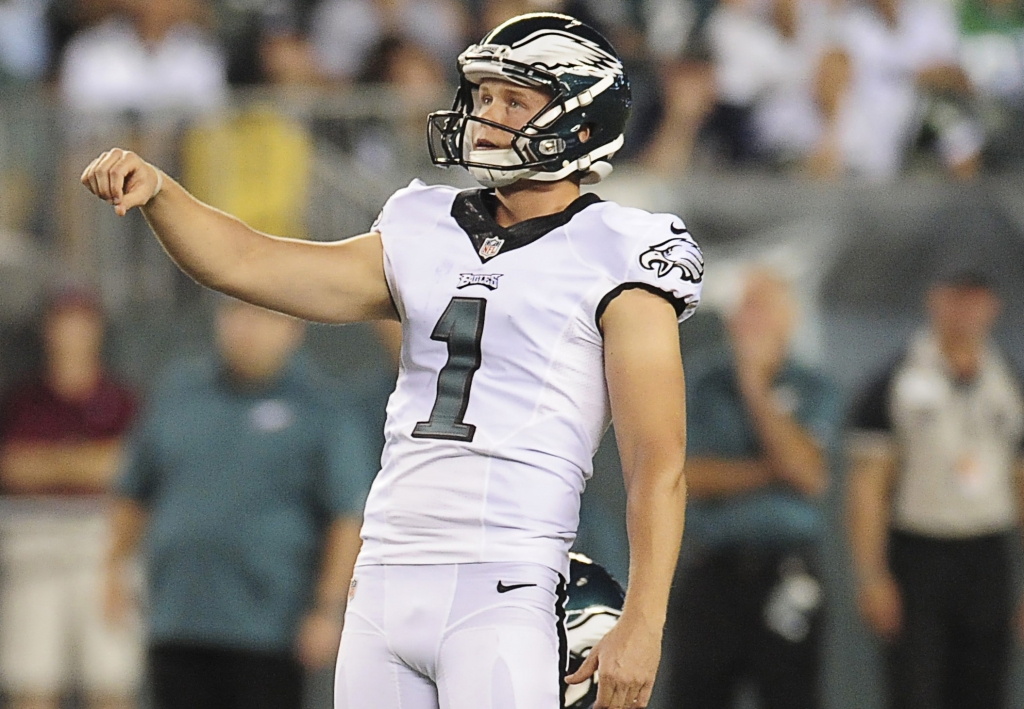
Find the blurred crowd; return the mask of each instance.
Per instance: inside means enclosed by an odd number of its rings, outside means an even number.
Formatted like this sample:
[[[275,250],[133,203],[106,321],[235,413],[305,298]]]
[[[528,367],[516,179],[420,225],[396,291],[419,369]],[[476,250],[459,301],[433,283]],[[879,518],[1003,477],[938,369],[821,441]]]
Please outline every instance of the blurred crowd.
[[[1014,0],[393,0],[6,0],[0,4],[0,76],[5,86],[43,81],[55,87],[67,108],[81,114],[127,112],[144,119],[165,116],[170,109],[192,115],[224,105],[233,87],[279,84],[337,90],[358,85],[391,86],[416,107],[437,106],[457,77],[455,60],[459,50],[508,17],[527,11],[566,11],[601,29],[620,50],[633,81],[635,105],[623,156],[666,174],[681,174],[691,167],[794,172],[825,179],[846,175],[884,181],[908,170],[939,170],[964,179],[986,168],[1005,168],[1021,157],[1021,107],[1024,90],[1024,7]]]
[[[138,221],[128,231],[101,216],[74,179],[94,155],[114,144],[129,148],[165,166],[199,198],[237,215],[258,229],[287,236],[333,239],[362,231],[388,193],[422,170],[442,181],[459,177],[431,170],[424,144],[424,115],[453,101],[459,51],[507,18],[526,11],[565,11],[601,29],[617,46],[632,81],[633,109],[617,164],[670,182],[691,175],[782,175],[810,184],[835,182],[889,184],[908,174],[963,181],[984,174],[1013,172],[1024,160],[1024,8],[1019,0],[7,0],[0,2],[0,254],[0,270],[26,242],[42,243],[75,273],[102,284],[104,302],[121,312],[132,297],[149,301],[181,288]],[[353,193],[370,214],[357,215],[336,196],[342,187]],[[11,309],[21,289],[13,289],[0,309]]]

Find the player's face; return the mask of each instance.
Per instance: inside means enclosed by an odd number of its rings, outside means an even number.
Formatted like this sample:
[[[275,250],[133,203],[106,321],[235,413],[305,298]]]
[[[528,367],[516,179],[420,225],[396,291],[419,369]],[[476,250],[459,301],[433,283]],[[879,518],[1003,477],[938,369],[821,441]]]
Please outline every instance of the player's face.
[[[484,79],[474,93],[474,106],[473,115],[486,119],[515,130],[520,130],[546,106],[551,99],[550,94],[542,90],[523,86],[499,79]],[[510,149],[513,137],[511,133],[483,124],[476,124],[472,138],[474,150],[503,149]]]

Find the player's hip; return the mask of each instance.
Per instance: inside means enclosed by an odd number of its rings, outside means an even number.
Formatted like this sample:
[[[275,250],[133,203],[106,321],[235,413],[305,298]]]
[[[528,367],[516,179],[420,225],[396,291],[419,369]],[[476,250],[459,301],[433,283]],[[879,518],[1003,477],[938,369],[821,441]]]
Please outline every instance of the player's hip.
[[[537,563],[516,561],[459,564],[362,564],[355,569],[345,625],[346,634],[370,636],[384,642],[396,659],[425,676],[435,679],[445,657],[460,657],[473,651],[488,652],[501,645],[526,648],[557,658],[562,648],[562,624],[564,615],[565,579],[558,571]]]
[[[376,523],[367,517],[362,528],[362,545],[356,563],[357,567],[376,565],[401,566],[435,566],[458,565],[466,575],[469,567],[491,564],[527,564],[540,566],[568,578],[569,551],[576,538],[575,526],[553,526],[543,531],[521,527],[491,527],[479,524],[444,528],[423,527],[419,528]]]

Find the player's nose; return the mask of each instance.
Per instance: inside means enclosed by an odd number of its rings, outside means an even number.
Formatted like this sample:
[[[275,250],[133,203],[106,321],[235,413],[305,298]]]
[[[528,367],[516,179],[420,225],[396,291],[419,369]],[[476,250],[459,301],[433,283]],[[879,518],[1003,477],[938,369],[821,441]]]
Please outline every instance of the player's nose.
[[[480,124],[474,136],[474,148],[481,149],[506,148],[511,145],[511,134],[499,128],[485,124]]]

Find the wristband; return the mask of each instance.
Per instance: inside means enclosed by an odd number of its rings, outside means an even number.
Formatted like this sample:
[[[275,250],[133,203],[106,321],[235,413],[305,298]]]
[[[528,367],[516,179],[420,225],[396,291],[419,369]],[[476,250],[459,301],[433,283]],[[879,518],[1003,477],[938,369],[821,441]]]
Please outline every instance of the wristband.
[[[151,199],[155,198],[160,192],[162,188],[163,184],[163,175],[162,171],[158,168],[153,168],[156,170],[157,178],[157,182],[156,187],[153,193],[150,198]]]

